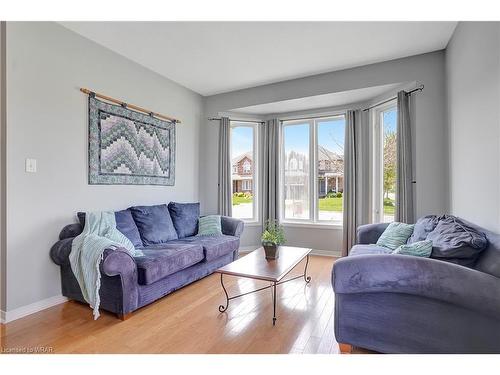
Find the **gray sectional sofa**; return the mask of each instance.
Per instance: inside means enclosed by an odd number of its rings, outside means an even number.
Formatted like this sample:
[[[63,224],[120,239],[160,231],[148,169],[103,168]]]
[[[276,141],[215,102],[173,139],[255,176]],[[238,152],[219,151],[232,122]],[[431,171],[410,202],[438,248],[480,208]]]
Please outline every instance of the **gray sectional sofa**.
[[[237,259],[241,233],[243,229],[243,221],[223,216],[221,220],[223,234],[219,236],[196,236],[199,211],[199,204],[172,203],[168,205],[146,206],[131,207],[125,210],[115,212],[117,229],[130,239],[136,248],[142,250],[142,256],[133,257],[124,249],[106,249],[100,267],[101,273],[100,308],[116,314],[124,320],[128,314],[186,285],[213,273],[217,269]],[[62,230],[57,241],[50,250],[51,259],[60,266],[62,290],[63,295],[74,300],[85,302],[78,283],[71,269],[69,258],[72,240],[82,232],[85,218],[84,213],[78,213],[79,223],[66,225]]]
[[[461,250],[456,247],[450,255],[460,258],[443,259],[444,248],[434,247],[431,258],[421,258],[412,256],[391,254],[387,249],[374,245],[388,224],[374,224],[359,226],[357,234],[357,244],[351,250],[350,255],[335,262],[332,273],[332,283],[335,294],[335,334],[338,342],[385,353],[500,353],[500,235],[494,233],[456,218],[458,222],[486,236],[487,244],[475,252],[465,246]],[[422,235],[428,238],[439,239],[430,231]],[[449,236],[452,231],[442,231],[441,236]],[[463,254],[470,254],[466,260]],[[469,234],[467,230],[460,235]]]

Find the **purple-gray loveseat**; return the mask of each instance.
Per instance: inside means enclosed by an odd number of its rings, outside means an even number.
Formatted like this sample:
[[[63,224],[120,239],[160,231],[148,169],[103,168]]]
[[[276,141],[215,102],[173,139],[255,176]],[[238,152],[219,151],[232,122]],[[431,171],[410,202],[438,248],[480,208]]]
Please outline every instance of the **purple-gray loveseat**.
[[[143,256],[133,257],[124,249],[106,249],[100,267],[101,273],[100,308],[116,314],[123,320],[130,313],[184,286],[211,274],[217,269],[235,260],[238,256],[239,243],[244,224],[241,220],[222,216],[221,221],[223,236],[196,236],[199,213],[199,204],[195,203],[184,204],[172,202],[168,205],[138,206],[115,212],[117,229],[130,239],[136,248],[142,250]],[[80,223],[70,224],[64,227],[60,233],[58,242],[53,245],[50,252],[52,260],[60,266],[61,274],[62,294],[71,299],[85,303],[78,283],[72,272],[69,260],[72,240],[82,232],[85,216],[82,212],[78,216]]]
[[[435,248],[434,240],[431,258],[423,258],[405,255],[390,254],[388,250],[374,245],[388,224],[372,224],[360,226],[357,233],[357,244],[351,250],[350,255],[335,262],[332,273],[332,283],[335,294],[335,334],[338,342],[385,353],[500,353],[500,236],[465,221],[454,218],[485,235],[487,239],[486,248],[480,250],[467,266],[455,263],[464,263],[462,259],[449,259],[445,261],[432,258],[441,250]],[[451,256],[456,255],[460,250],[455,249]]]

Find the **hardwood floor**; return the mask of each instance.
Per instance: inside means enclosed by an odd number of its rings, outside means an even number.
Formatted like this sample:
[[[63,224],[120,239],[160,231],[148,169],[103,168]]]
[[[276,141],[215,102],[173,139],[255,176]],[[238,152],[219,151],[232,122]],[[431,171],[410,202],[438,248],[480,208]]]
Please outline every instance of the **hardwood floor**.
[[[339,353],[339,346],[335,340],[333,315],[334,297],[330,281],[332,266],[335,259],[329,257],[311,256],[308,274],[313,278],[307,286],[301,278],[278,286],[277,323],[272,327],[272,301],[270,289],[233,300],[226,313],[219,313],[218,306],[225,300],[219,281],[219,274],[214,274],[190,285],[152,304],[137,311],[125,321],[120,321],[115,315],[103,312],[97,321],[93,321],[91,311],[88,306],[74,302],[68,302],[4,325],[1,335],[4,351],[26,347],[43,347],[54,353]],[[241,293],[257,287],[266,286],[266,282],[226,276],[229,294]],[[299,275],[303,269],[302,262],[289,275]]]

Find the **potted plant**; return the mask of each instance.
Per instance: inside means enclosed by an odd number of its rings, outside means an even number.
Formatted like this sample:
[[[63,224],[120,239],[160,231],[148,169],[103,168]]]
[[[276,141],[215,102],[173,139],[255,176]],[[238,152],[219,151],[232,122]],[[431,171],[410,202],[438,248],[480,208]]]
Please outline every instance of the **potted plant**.
[[[284,228],[275,220],[268,220],[264,231],[261,238],[262,246],[264,247],[266,259],[272,260],[279,258],[279,246],[285,242]]]

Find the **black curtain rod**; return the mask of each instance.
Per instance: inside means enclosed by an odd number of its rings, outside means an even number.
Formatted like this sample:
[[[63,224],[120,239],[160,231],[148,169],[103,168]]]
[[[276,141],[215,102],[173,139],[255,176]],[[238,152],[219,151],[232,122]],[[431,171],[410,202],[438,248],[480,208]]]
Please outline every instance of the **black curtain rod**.
[[[228,120],[238,122],[256,123],[262,124],[266,122],[264,121],[247,120],[239,119],[231,119],[231,118]],[[222,119],[220,118],[208,118],[209,121],[219,121]]]
[[[312,116],[300,118],[295,118],[282,120],[280,119],[281,122],[286,121],[292,121],[306,119],[325,118],[339,116],[341,115],[339,114],[335,115],[330,115]],[[367,108],[363,109],[363,111],[367,111],[378,106],[389,102],[398,98],[396,96],[375,104]],[[230,117],[229,121],[244,122],[257,123],[262,124],[266,121],[245,120],[241,119],[231,119]],[[411,94],[418,91],[422,91],[424,88],[423,84],[416,88],[406,92],[407,94]],[[222,118],[208,118],[209,121],[220,121]]]
[[[378,106],[389,102],[395,99],[397,99],[397,96],[391,98],[373,105],[367,108],[363,109],[363,111],[368,111]],[[424,89],[424,85],[423,84],[418,87],[412,90],[406,92],[407,94],[411,94],[417,91],[421,91]]]

